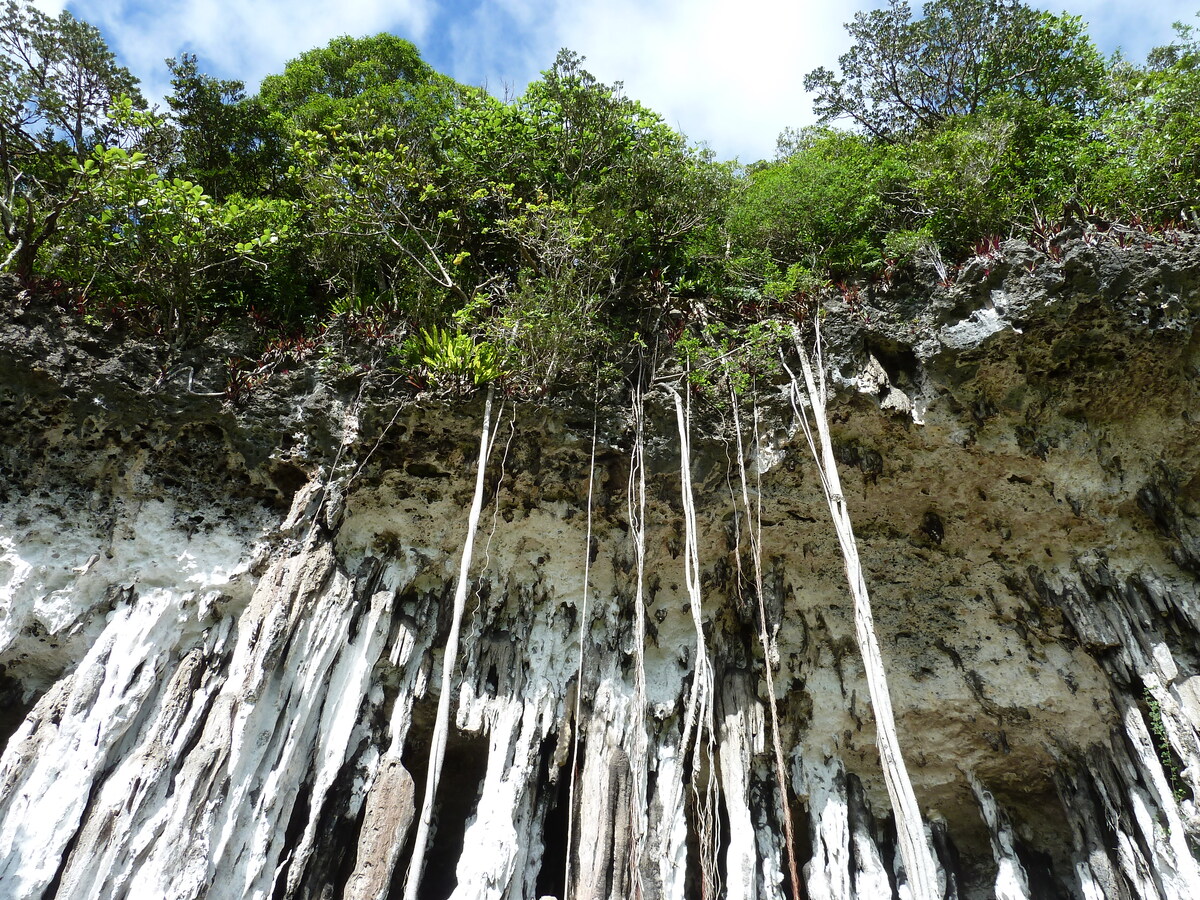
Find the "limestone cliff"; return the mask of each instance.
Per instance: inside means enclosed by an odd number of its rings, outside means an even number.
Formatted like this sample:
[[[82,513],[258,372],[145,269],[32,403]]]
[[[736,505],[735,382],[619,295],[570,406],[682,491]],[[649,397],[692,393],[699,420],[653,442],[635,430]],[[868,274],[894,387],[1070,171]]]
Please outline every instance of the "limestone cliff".
[[[421,794],[437,697],[451,690],[453,723],[421,897],[490,898],[782,898],[788,889],[759,628],[730,416],[698,412],[690,436],[704,643],[715,683],[715,748],[708,771],[697,771],[680,735],[698,649],[684,568],[684,497],[674,405],[661,383],[645,393],[644,649],[636,653],[636,551],[629,504],[634,427],[629,385],[500,408],[455,680],[441,684],[441,661],[475,473],[482,402],[415,396],[401,378],[313,363],[274,378],[234,404],[221,395],[231,347],[217,339],[181,354],[83,325],[44,301],[8,296],[0,326],[0,740],[0,896],[18,898],[399,898]],[[829,302],[826,321],[833,435],[870,588],[902,745],[948,898],[1194,898],[1200,895],[1200,428],[1200,242],[1141,239],[1071,244],[1053,258],[1012,242],[941,287],[912,279]],[[764,600],[789,799],[806,898],[906,897],[908,884],[899,862],[838,547],[781,372],[740,408],[754,506],[761,504]]]

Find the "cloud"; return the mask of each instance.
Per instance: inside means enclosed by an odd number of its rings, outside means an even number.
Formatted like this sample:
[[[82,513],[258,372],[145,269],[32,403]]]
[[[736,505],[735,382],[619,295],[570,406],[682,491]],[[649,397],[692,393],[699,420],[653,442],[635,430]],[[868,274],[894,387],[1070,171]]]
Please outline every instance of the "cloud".
[[[142,79],[147,97],[160,98],[170,90],[163,59],[186,51],[198,54],[202,69],[220,77],[242,79],[252,91],[263,75],[281,70],[286,61],[341,34],[360,36],[388,30],[415,42],[430,65],[468,84],[485,84],[496,96],[515,95],[552,63],[560,46],[587,56],[586,67],[604,82],[623,81],[627,94],[643,102],[695,141],[707,142],[720,157],[750,161],[772,155],[779,130],[812,122],[810,98],[803,91],[803,75],[821,65],[832,67],[849,45],[843,25],[860,9],[881,5],[884,0],[737,0],[455,0],[289,0],[69,0],[71,12],[99,27],[123,63]],[[1089,23],[1092,35],[1106,54],[1121,45],[1129,58],[1140,62],[1151,47],[1171,41],[1173,20],[1195,21],[1196,0],[1061,0]],[[61,7],[61,0],[36,0],[51,13]],[[1055,0],[1034,0],[1039,5],[1058,12]]]
[[[803,90],[804,74],[821,65],[832,66],[849,45],[842,24],[851,19],[858,5],[852,1],[779,3],[768,0],[696,0],[647,4],[633,0],[612,0],[602,6],[567,2],[558,4],[558,21],[563,43],[588,56],[588,68],[604,80],[623,80],[628,94],[644,102],[694,139],[706,139],[721,157],[750,161],[772,155],[777,134],[784,126],[811,123],[810,103]]]
[[[1127,58],[1136,63],[1143,62],[1148,51],[1154,47],[1170,43],[1174,36],[1171,25],[1178,21],[1200,25],[1200,21],[1196,17],[1200,4],[1195,0],[1153,0],[1147,3],[1140,0],[1070,0],[1068,12],[1081,16],[1088,25],[1089,34],[1104,52],[1110,53],[1119,48]],[[1062,12],[1062,7],[1053,3],[1040,2],[1033,4],[1053,12]]]
[[[820,65],[832,65],[848,45],[842,25],[852,17],[858,5],[852,0],[782,4],[769,0],[744,0],[734,5],[725,0],[592,0],[486,0],[482,3],[456,4],[453,16],[443,10],[430,34],[436,42],[426,56],[436,65],[444,52],[446,72],[462,82],[487,85],[496,94],[519,92],[552,63],[559,48],[566,47],[586,56],[588,70],[607,83],[623,81],[627,95],[640,100],[694,140],[707,142],[723,159],[738,156],[746,162],[773,154],[776,134],[786,126],[811,122],[810,104],[802,89],[804,74]]]
[[[363,0],[334,4],[319,0],[260,0],[254,4],[238,0],[186,0],[161,4],[151,0],[73,0],[67,5],[74,15],[98,27],[122,62],[142,79],[145,93],[151,98],[159,98],[169,91],[169,77],[163,59],[189,51],[202,59],[202,68],[218,76],[243,80],[252,90],[263,76],[281,70],[286,61],[343,34],[362,35],[392,30],[419,43],[424,36],[434,13],[431,0]]]

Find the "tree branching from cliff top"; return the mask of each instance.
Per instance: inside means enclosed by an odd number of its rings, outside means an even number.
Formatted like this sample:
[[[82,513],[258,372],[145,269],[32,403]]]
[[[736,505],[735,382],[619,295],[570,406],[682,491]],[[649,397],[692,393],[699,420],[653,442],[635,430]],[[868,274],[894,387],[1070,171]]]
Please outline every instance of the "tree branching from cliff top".
[[[114,136],[104,132],[109,124],[108,111],[119,97],[129,97],[136,105],[144,105],[134,77],[126,68],[117,65],[99,30],[65,11],[53,19],[33,6],[8,0],[0,14],[0,223],[11,248],[2,268],[13,265],[18,276],[31,277],[38,254],[65,224],[65,213],[79,198],[83,164],[97,145]]]
[[[1019,0],[932,0],[924,5],[924,15],[914,20],[908,0],[889,0],[885,8],[861,12],[845,27],[856,43],[839,60],[841,76],[821,67],[805,77],[805,89],[816,94],[814,108],[823,123],[846,117],[874,137],[891,138],[919,129],[931,129],[954,117],[979,113],[992,98],[1005,94],[1023,97],[1078,113],[1097,101],[1105,67],[1078,17],[1057,16],[1031,9]]]

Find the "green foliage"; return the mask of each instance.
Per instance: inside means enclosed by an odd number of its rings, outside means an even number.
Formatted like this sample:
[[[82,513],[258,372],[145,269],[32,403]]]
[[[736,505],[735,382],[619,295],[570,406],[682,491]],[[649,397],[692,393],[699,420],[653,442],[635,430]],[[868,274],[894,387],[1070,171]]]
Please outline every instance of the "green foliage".
[[[827,286],[828,282],[807,266],[794,262],[784,271],[767,278],[762,288],[763,294],[775,300],[782,301],[800,295],[810,295]]]
[[[777,337],[770,324],[729,324],[758,317],[803,315],[808,298],[835,280],[890,279],[899,260],[929,259],[946,278],[942,256],[962,258],[983,237],[1015,232],[1068,211],[1163,219],[1194,216],[1200,206],[1200,41],[1188,26],[1141,67],[1099,58],[1078,18],[1038,12],[1019,0],[929,0],[918,19],[904,0],[858,14],[848,27],[854,44],[836,73],[819,69],[807,78],[824,125],[782,135],[777,159],[744,167],[716,161],[615,85],[601,83],[566,49],[521,96],[503,101],[434,73],[411,44],[392,35],[338,39],[299,56],[248,98],[241,82],[203,75],[190,54],[167,61],[173,84],[169,116],[144,113],[133,76],[117,66],[94,27],[8,0],[0,17],[0,210],[10,266],[23,275],[53,274],[100,302],[133,304],[166,330],[251,312],[257,325],[312,326],[342,315],[350,332],[409,336],[400,353],[437,384],[459,390],[502,377],[507,391],[532,395],[565,383],[589,382],[608,366],[629,365],[682,328],[677,354],[700,392],[742,391],[762,366],[774,365]],[[827,126],[840,117],[857,125],[852,133]]]
[[[491,313],[480,325],[498,349],[509,378],[505,380],[522,394],[541,394],[554,385],[586,383],[591,380],[601,360],[621,350],[615,331],[608,325],[597,298],[580,292],[577,283],[537,277],[526,271],[519,277],[517,285],[495,301]]]
[[[220,200],[233,194],[258,195],[272,189],[279,179],[286,146],[279,122],[259,99],[247,99],[242,81],[217,79],[199,72],[196,57],[186,53],[165,62],[172,75],[173,92],[167,99],[177,133],[176,146],[169,168],[170,173],[203,183],[214,198]]]
[[[264,78],[257,99],[267,111],[281,115],[300,131],[353,122],[364,132],[385,124],[406,136],[406,140],[424,144],[430,131],[451,107],[459,86],[430,69],[411,43],[387,32],[361,38],[337,37],[325,47],[311,50],[288,62],[283,73]]]
[[[610,309],[637,316],[636,304],[665,279],[683,279],[695,273],[692,240],[718,216],[731,186],[729,168],[716,165],[707,154],[689,147],[684,138],[642,105],[625,97],[620,84],[604,85],[583,67],[583,58],[564,49],[550,69],[511,105],[476,99],[444,130],[452,164],[467,183],[481,190],[475,208],[501,222],[494,249],[541,279],[563,271],[562,260],[572,258],[572,269],[603,270],[602,285],[591,283],[585,291],[605,296]],[[506,272],[510,286],[516,273],[511,266]]]
[[[862,270],[880,262],[879,245],[893,215],[895,185],[901,172],[899,156],[890,148],[858,135],[820,128],[791,134],[784,159],[751,170],[745,187],[730,209],[728,228],[742,271],[768,281],[779,281],[779,274],[796,262],[810,270],[825,268],[841,272]]]
[[[1160,705],[1147,688],[1144,695],[1151,732],[1164,772],[1167,776],[1176,802],[1180,802],[1185,799],[1188,793],[1182,781],[1179,766],[1169,740],[1163,719]]]
[[[117,96],[129,97],[134,105],[144,106],[132,75],[117,64],[98,30],[63,11],[56,19],[46,15],[30,4],[7,0],[0,15],[0,223],[10,250],[3,267],[11,266],[22,278],[32,275],[38,254],[55,235],[78,196],[82,165],[96,144],[115,135],[107,113]]]
[[[1013,147],[1013,124],[1005,121],[981,116],[958,119],[906,149],[912,173],[909,185],[913,219],[925,221],[925,230],[942,248],[959,250],[978,235],[1006,232],[1019,215],[1032,205],[1027,186],[1014,170],[1019,158]]]
[[[1101,119],[1098,139],[1086,144],[1081,154],[1084,201],[1117,216],[1140,216],[1162,222],[1200,211],[1200,121],[1195,114],[1200,105],[1200,33],[1192,26],[1176,23],[1176,43],[1152,50],[1149,66],[1141,69],[1123,64],[1115,67],[1112,76],[1112,98]]]
[[[776,371],[780,345],[790,334],[788,324],[773,320],[766,320],[739,326],[721,322],[710,322],[687,329],[675,343],[675,357],[686,374],[689,384],[712,404],[722,408],[728,404],[730,390],[739,397],[751,388],[757,378]]]
[[[421,331],[423,343],[422,363],[427,367],[430,377],[441,386],[460,391],[497,380],[503,375],[496,348],[486,341],[478,342],[466,333],[439,329],[436,325]]]
[[[377,296],[418,321],[439,322],[457,305],[469,304],[476,279],[456,202],[462,198],[444,182],[432,160],[406,142],[394,126],[380,125],[368,131],[335,127],[299,133],[293,152],[296,162],[291,174],[302,190],[301,206],[318,241],[316,264],[326,272],[336,292],[348,296]]]
[[[228,286],[226,279],[239,265],[265,272],[290,233],[286,212],[275,201],[232,198],[217,204],[199,184],[177,177],[171,179],[158,172],[141,152],[99,147],[81,166],[80,207],[87,210],[86,226],[80,229],[60,265],[86,285],[93,296],[147,305],[159,313],[159,321],[167,330],[177,331],[186,321],[219,312],[221,306],[238,300],[228,289],[220,297],[217,289]]]
[[[816,94],[814,106],[823,123],[846,117],[872,136],[888,138],[938,126],[953,117],[975,115],[995,96],[1010,95],[1080,114],[1097,101],[1103,81],[1104,62],[1088,38],[1080,18],[1036,11],[1018,0],[932,0],[924,5],[923,16],[914,20],[908,0],[889,0],[885,8],[859,12],[846,27],[856,43],[839,60],[840,76],[822,67],[807,75],[804,88]]]

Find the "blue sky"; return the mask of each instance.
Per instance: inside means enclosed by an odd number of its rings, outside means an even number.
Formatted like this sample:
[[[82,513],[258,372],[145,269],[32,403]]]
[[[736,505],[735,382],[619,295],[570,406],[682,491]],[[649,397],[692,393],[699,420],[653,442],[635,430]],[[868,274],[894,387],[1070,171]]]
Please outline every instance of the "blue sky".
[[[497,95],[517,93],[551,63],[560,46],[585,54],[588,68],[605,82],[624,81],[627,93],[661,114],[694,141],[707,143],[722,158],[758,159],[772,155],[776,136],[784,127],[811,123],[810,103],[802,88],[804,74],[820,65],[833,66],[848,44],[842,24],[871,2],[850,0],[445,0],[125,0],[67,0],[67,9],[100,28],[119,57],[143,82],[147,97],[161,97],[169,87],[163,59],[185,51],[197,53],[209,74],[243,80],[253,90],[262,76],[281,70],[288,59],[342,34],[363,35],[387,30],[411,40],[434,67],[468,84],[485,84]],[[1120,46],[1131,59],[1140,60],[1151,47],[1170,41],[1172,21],[1195,20],[1200,0],[1065,0],[1064,5],[1035,4],[1084,16],[1100,49],[1110,52]],[[50,13],[62,8],[63,0],[36,0]]]

